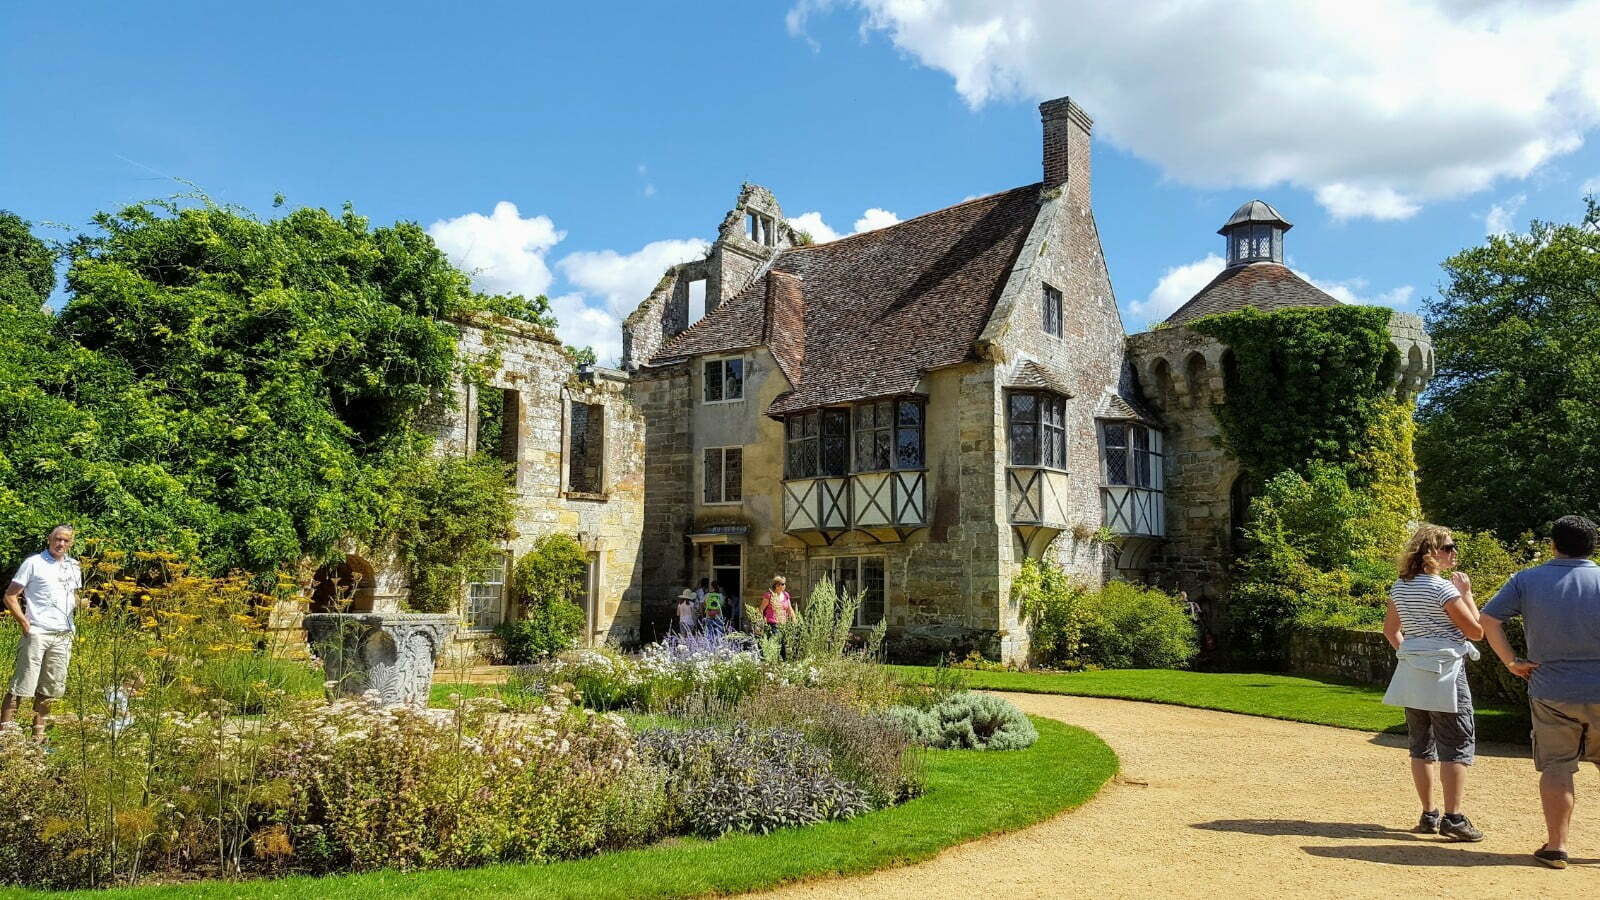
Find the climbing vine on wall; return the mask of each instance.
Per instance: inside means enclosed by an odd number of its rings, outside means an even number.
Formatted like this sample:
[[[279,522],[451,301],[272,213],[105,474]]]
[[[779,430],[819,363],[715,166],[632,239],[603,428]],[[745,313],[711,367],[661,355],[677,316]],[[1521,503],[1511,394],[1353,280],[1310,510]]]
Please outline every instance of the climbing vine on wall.
[[[1244,526],[1247,548],[1236,568],[1227,619],[1232,649],[1240,662],[1255,665],[1281,662],[1288,628],[1294,625],[1369,625],[1381,619],[1384,590],[1394,576],[1393,558],[1420,513],[1414,479],[1412,402],[1395,400],[1392,377],[1399,360],[1387,330],[1392,311],[1371,306],[1261,311],[1249,310],[1201,319],[1190,326],[1225,343],[1231,352],[1225,372],[1226,401],[1216,409],[1224,445],[1238,458],[1250,482],[1260,486]]]
[[[1199,319],[1189,325],[1193,330],[1217,338],[1230,349],[1232,364],[1225,366],[1226,402],[1217,411],[1224,444],[1237,457],[1252,480],[1261,483],[1286,470],[1305,474],[1310,461],[1317,460],[1345,468],[1354,481],[1364,484],[1372,479],[1372,440],[1379,422],[1394,403],[1391,378],[1399,359],[1387,333],[1391,310],[1375,307],[1343,306],[1331,308],[1296,308],[1264,313],[1252,309]]]

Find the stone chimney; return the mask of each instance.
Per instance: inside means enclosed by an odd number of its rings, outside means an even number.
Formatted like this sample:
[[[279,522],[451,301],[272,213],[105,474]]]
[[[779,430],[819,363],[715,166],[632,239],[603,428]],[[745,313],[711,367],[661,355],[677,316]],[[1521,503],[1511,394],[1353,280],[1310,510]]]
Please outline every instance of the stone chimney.
[[[1083,109],[1066,97],[1043,102],[1039,107],[1043,128],[1043,151],[1044,189],[1048,190],[1064,186],[1087,201],[1090,182],[1090,138],[1093,122]]]

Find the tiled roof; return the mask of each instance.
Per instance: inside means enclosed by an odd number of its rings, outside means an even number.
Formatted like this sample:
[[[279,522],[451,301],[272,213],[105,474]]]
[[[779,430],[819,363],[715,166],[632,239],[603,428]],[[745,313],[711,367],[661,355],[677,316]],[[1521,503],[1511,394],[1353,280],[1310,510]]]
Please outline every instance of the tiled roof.
[[[1237,311],[1247,307],[1268,311],[1294,307],[1331,307],[1341,305],[1339,301],[1301,278],[1281,263],[1257,262],[1227,268],[1164,321],[1168,325],[1180,325],[1204,316]]]
[[[834,403],[910,392],[925,371],[966,361],[1007,279],[1039,208],[1039,186],[1035,184],[972,200],[884,228],[822,244],[783,251],[767,273],[694,326],[666,342],[653,361],[741,349],[762,344],[770,345],[794,387],[767,410],[772,415]]]
[[[1101,395],[1094,414],[1096,419],[1133,420],[1160,427],[1160,419],[1140,403],[1114,392],[1108,390]]]
[[[1034,389],[1051,391],[1066,397],[1073,396],[1068,379],[1034,360],[1022,360],[1004,381],[1004,386],[1010,388]]]

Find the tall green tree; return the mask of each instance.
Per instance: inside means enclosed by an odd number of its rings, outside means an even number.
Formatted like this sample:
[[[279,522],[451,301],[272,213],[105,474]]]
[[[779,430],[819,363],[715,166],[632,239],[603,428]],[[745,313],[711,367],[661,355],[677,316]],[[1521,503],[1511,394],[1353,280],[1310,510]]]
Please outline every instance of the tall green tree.
[[[1600,515],[1600,207],[1591,196],[1582,223],[1532,222],[1527,233],[1491,236],[1484,245],[1462,251],[1443,263],[1449,281],[1441,294],[1427,305],[1427,321],[1435,345],[1437,373],[1420,407],[1416,445],[1422,501],[1430,519],[1494,532],[1505,541],[1527,530],[1539,531],[1565,514]]]
[[[127,550],[167,548],[211,571],[267,572],[330,556],[345,537],[392,547],[439,604],[461,572],[492,554],[510,526],[510,488],[498,470],[430,456],[430,427],[421,417],[464,372],[456,354],[456,318],[479,312],[511,313],[551,326],[544,298],[482,297],[415,223],[375,228],[354,213],[303,208],[269,221],[210,204],[146,203],[96,217],[97,232],[68,245],[67,302],[58,316],[40,309],[53,284],[55,254],[14,217],[0,217],[0,551],[10,556],[32,549],[51,524],[66,520]]]

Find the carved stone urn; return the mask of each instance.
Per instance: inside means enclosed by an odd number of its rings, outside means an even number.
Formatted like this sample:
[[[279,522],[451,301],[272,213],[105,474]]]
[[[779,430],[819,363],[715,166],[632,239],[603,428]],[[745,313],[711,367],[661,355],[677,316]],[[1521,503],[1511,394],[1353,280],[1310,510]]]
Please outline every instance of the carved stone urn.
[[[303,620],[313,655],[322,660],[328,680],[338,683],[336,689],[340,695],[359,696],[372,691],[384,705],[427,706],[435,667],[440,653],[457,628],[457,620],[450,615],[397,613],[316,613],[305,615]]]

